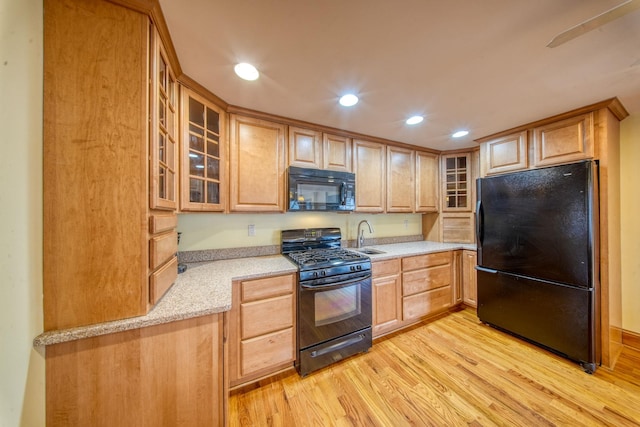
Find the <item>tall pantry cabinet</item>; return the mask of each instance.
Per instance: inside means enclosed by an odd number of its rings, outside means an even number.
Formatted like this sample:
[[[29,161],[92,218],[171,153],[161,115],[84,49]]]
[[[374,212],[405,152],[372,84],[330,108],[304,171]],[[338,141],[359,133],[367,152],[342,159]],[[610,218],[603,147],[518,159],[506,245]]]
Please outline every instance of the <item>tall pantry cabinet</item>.
[[[53,330],[92,324],[146,314],[173,282],[177,274],[177,237],[176,233],[177,183],[177,83],[170,59],[157,30],[146,14],[105,1],[72,0],[48,1],[44,6],[44,330]]]
[[[176,224],[178,169],[178,123],[177,62],[166,34],[157,3],[147,11],[144,4],[91,0],[44,0],[44,330],[57,330],[143,315],[158,301],[177,276],[177,247]],[[54,344],[46,346],[46,425],[141,425],[224,425],[226,399],[223,377],[222,314],[211,315]]]

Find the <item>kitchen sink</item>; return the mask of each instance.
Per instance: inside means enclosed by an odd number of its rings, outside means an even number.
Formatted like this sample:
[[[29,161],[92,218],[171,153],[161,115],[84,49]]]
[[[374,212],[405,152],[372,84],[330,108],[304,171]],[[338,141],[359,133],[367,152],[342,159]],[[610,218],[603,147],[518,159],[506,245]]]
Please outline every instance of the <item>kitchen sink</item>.
[[[355,249],[359,252],[365,254],[382,254],[387,253],[384,251],[372,248],[358,248],[360,249]]]

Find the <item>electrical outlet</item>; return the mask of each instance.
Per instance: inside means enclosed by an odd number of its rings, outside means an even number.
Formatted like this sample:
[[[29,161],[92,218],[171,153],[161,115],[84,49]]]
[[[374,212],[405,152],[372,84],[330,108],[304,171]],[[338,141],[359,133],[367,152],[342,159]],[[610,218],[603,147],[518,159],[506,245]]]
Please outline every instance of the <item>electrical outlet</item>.
[[[404,221],[404,228],[407,229],[408,229],[408,221],[406,218]]]
[[[248,227],[248,236],[255,236],[255,225],[253,224],[249,224]]]

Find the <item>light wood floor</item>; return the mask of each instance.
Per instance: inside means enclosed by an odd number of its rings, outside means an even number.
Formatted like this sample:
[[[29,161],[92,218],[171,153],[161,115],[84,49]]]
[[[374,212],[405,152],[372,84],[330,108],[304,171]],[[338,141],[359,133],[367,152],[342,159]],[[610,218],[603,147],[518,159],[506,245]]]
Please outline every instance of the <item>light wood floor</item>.
[[[479,323],[474,311],[466,309],[375,343],[368,353],[351,358],[303,378],[294,373],[251,390],[231,395],[229,402],[229,426],[454,426],[461,425],[484,426],[640,426],[640,352],[626,348],[613,372],[601,367],[592,375],[585,374],[578,365]]]

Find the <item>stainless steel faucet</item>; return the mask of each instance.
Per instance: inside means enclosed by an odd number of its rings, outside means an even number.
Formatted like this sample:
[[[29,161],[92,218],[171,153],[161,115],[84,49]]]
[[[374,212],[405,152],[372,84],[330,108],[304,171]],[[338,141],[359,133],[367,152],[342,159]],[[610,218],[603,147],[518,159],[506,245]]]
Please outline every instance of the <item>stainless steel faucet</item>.
[[[361,226],[363,223],[367,224],[370,233],[373,233],[373,229],[369,222],[367,220],[364,220],[360,221],[357,228],[358,240],[357,247],[359,248],[363,247],[364,243],[364,230],[361,230]]]

